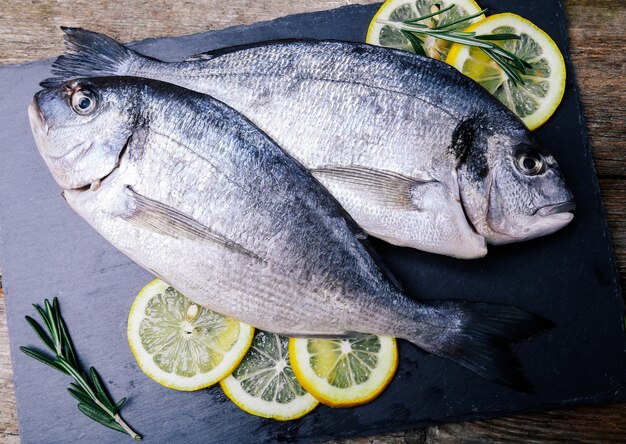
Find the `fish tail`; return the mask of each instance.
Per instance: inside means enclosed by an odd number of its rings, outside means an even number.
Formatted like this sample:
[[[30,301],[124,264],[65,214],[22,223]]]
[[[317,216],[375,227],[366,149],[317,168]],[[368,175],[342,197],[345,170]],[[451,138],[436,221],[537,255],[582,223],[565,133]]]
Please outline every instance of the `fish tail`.
[[[407,338],[430,353],[452,360],[483,377],[524,392],[533,393],[533,387],[527,379],[520,363],[509,348],[511,343],[526,339],[553,328],[554,324],[545,318],[516,307],[490,304],[458,301],[447,301],[429,305],[428,309],[420,313],[418,322],[423,327],[411,338]]]
[[[113,76],[132,75],[131,69],[135,66],[134,61],[148,58],[124,46],[113,39],[103,34],[85,30],[80,28],[60,27],[65,34],[64,39],[67,50],[66,54],[59,56],[52,65],[52,72],[55,77],[44,80],[40,85],[45,88],[56,86],[74,78]]]

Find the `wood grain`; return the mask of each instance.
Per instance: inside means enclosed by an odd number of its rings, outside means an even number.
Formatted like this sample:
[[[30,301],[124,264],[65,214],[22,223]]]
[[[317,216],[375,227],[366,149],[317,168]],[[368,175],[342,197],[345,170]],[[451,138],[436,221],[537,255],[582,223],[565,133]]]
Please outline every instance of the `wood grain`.
[[[59,25],[80,26],[107,33],[124,42],[158,36],[189,34],[239,24],[252,23],[294,13],[329,9],[353,3],[373,3],[377,0],[354,1],[336,0],[284,0],[209,2],[201,0],[136,0],[121,2],[111,2],[107,0],[61,0],[41,1],[1,0],[0,5],[0,64],[17,63],[55,56],[63,50]],[[569,24],[571,51],[582,96],[583,106],[622,283],[626,282],[626,93],[624,89],[626,76],[626,40],[621,35],[626,26],[626,3],[622,0],[566,0],[564,4]],[[586,407],[535,414],[527,414],[487,421],[445,425],[372,437],[333,441],[341,444],[372,443],[406,443],[511,442],[626,442],[626,404],[601,407]],[[5,305],[0,302],[0,442],[10,444],[19,442],[6,323]]]
[[[4,293],[0,288],[0,298],[2,301],[0,304],[0,442],[8,444],[19,443],[18,429],[15,398],[12,380],[12,370],[9,349],[9,343],[6,313],[6,306],[4,303]]]

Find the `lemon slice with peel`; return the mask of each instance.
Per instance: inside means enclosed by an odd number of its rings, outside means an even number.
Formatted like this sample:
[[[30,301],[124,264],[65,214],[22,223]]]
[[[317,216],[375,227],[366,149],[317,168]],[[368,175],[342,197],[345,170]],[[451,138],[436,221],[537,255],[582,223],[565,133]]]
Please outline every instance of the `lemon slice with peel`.
[[[302,386],[323,404],[333,407],[349,407],[368,403],[382,393],[394,376],[398,363],[397,345],[394,338],[374,335],[359,335],[359,336],[336,339],[323,339],[291,338],[289,345],[290,358],[295,375]]]
[[[387,22],[398,22],[430,14],[454,5],[452,9],[441,14],[426,20],[422,23],[431,27],[440,26],[457,21],[458,19],[479,13],[481,9],[475,1],[471,0],[387,0],[376,13],[369,26],[365,43],[414,52],[411,44],[398,28]],[[428,36],[424,41],[424,50],[429,57],[441,60],[445,60],[447,54],[452,44],[447,41]],[[467,26],[467,21],[456,26],[452,26],[449,30],[461,30]],[[484,14],[470,21],[473,23],[484,18]]]
[[[251,343],[254,333],[253,327],[195,304],[165,282],[156,279],[143,288],[134,301],[129,314],[127,335],[130,347],[140,368],[150,377],[161,385],[174,389],[188,391],[197,390],[215,384],[232,372],[244,357]]]
[[[465,30],[483,34],[513,33],[520,36],[520,40],[510,40],[497,42],[504,48],[532,65],[526,74],[520,74],[525,83],[516,85],[512,83],[502,69],[479,48],[465,46],[458,44],[453,45],[445,61],[478,82],[521,118],[530,130],[536,129],[548,120],[561,102],[565,89],[566,71],[564,59],[555,42],[543,31],[526,19],[511,13],[504,13],[491,16],[470,26]]]
[[[220,382],[222,388],[227,396],[238,406],[243,410],[254,415],[277,420],[290,420],[300,418],[314,409],[320,403],[302,387],[296,378],[290,364],[288,348],[288,338],[262,331],[257,331],[249,351],[240,364],[231,375]]]

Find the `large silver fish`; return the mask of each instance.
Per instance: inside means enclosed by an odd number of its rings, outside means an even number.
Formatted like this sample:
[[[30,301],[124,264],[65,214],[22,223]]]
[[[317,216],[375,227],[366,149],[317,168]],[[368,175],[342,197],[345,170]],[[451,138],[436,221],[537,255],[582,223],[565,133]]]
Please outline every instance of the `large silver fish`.
[[[179,63],[166,63],[140,55],[102,34],[64,27],[69,54],[57,58],[52,71],[63,79],[108,75],[137,76],[162,80],[212,95],[244,114],[308,169],[328,189],[366,232],[391,243],[461,258],[481,257],[487,253],[486,243],[501,244],[534,238],[557,231],[572,220],[573,197],[563,180],[555,159],[537,144],[522,122],[483,88],[444,63],[401,51],[344,42],[292,41],[259,44],[216,51]]]
[[[405,296],[370,255],[362,232],[321,184],[247,119],[216,99],[169,84],[137,78],[100,78],[73,81],[37,92],[28,111],[37,146],[69,205],[113,245],[196,302],[267,331],[288,335],[343,335],[350,332],[374,333],[407,339],[427,351],[456,361],[477,373],[503,383],[527,389],[519,365],[508,350],[508,342],[525,338],[547,327],[545,320],[514,307],[452,301],[420,303]]]

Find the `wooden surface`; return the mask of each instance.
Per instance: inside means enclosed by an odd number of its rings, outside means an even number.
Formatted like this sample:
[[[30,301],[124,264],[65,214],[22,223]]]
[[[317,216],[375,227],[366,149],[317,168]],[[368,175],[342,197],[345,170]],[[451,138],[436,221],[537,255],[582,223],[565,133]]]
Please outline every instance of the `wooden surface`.
[[[215,1],[193,0],[148,0],[117,2],[106,0],[64,0],[42,1],[0,0],[0,64],[19,63],[57,55],[63,50],[59,25],[79,26],[104,32],[122,41],[130,41],[150,37],[187,34],[270,19],[293,13],[330,9],[352,3],[372,3],[376,1],[324,0],[267,0],[263,1],[245,0]],[[570,44],[598,175],[623,287],[626,277],[626,41],[622,35],[626,25],[626,2],[622,0],[565,0],[564,4],[569,23]],[[626,404],[592,408],[587,407],[485,421],[436,426],[425,429],[373,437],[340,441],[344,443],[442,443],[499,441],[504,442],[626,442]],[[0,302],[0,443],[18,443],[19,439],[8,344],[5,305]]]

